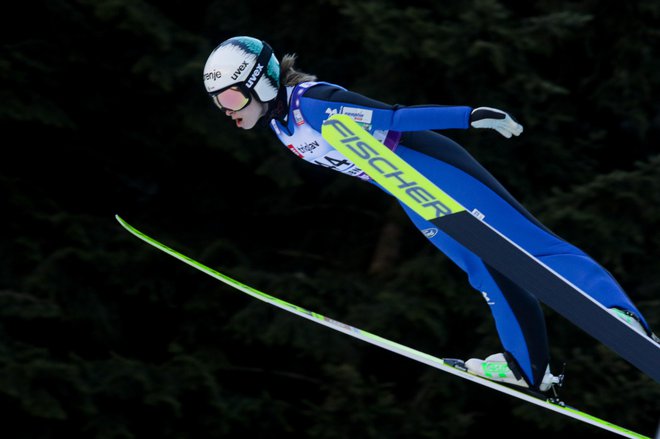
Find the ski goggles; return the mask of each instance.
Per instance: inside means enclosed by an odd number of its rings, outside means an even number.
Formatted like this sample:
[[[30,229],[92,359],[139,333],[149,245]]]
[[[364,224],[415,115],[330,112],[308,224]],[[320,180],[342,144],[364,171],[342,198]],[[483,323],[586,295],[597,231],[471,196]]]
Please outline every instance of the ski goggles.
[[[216,106],[218,106],[221,110],[238,111],[244,109],[251,101],[251,94],[248,89],[244,88],[242,83],[238,83],[216,92],[212,93],[211,97]]]
[[[273,53],[272,48],[264,41],[262,41],[262,48],[246,80],[229,86],[217,91],[209,93],[215,104],[222,110],[237,111],[244,109],[251,101],[253,93],[250,93],[263,75],[267,72],[268,64]]]

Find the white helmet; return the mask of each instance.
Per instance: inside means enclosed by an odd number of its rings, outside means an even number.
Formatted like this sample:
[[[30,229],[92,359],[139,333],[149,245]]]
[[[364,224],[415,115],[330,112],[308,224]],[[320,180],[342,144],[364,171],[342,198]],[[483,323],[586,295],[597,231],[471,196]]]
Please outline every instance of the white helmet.
[[[228,39],[215,48],[208,58],[204,68],[203,78],[206,91],[213,97],[227,88],[237,85],[253,93],[260,102],[267,103],[277,98],[279,86],[280,67],[278,61],[269,45],[265,42],[255,38],[244,36],[239,36]]]

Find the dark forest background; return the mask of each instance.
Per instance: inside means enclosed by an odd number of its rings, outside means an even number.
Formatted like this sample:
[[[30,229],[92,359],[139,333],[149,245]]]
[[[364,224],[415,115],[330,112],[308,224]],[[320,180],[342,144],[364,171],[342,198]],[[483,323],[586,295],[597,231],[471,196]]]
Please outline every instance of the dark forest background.
[[[0,436],[4,438],[413,438],[464,438],[517,433],[525,437],[608,437],[612,435],[360,342],[243,295],[133,238],[113,219],[115,214],[175,249],[274,296],[436,356],[466,358],[489,355],[501,349],[487,306],[465,277],[408,222],[394,200],[367,183],[298,160],[266,130],[239,131],[206,97],[201,79],[205,58],[220,41],[239,34],[267,39],[278,55],[298,53],[300,69],[387,103],[492,106],[507,110],[526,127],[522,137],[508,140],[489,130],[446,131],[491,170],[544,224],[600,261],[619,280],[656,330],[660,328],[660,3],[654,0],[630,1],[595,0],[518,2],[501,0],[429,1],[346,0],[255,2],[251,1],[37,0],[7,4],[0,15],[0,122],[2,150],[0,186]],[[554,370],[567,373],[561,397],[571,405],[647,435],[654,435],[660,410],[660,387],[555,313],[546,310]]]

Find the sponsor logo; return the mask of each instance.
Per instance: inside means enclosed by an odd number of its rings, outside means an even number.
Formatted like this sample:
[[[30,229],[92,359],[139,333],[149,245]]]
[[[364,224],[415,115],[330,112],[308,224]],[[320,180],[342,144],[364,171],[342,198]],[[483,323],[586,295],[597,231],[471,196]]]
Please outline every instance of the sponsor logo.
[[[337,109],[335,109],[327,108],[324,113],[328,115],[328,118],[334,115],[338,114],[338,113]]]
[[[295,122],[297,126],[300,126],[304,124],[305,123],[300,110],[299,109],[295,109],[293,112]]]
[[[485,376],[491,378],[497,377],[502,378],[508,377],[506,376],[512,373],[507,364],[503,363],[498,363],[484,362],[482,365],[483,371]]]
[[[253,87],[255,82],[259,77],[264,67],[264,65],[262,64],[258,64],[255,69],[254,71],[246,83],[247,88],[251,88]]]
[[[304,153],[308,153],[314,151],[319,145],[318,141],[311,141],[313,142],[305,143],[302,145],[298,146],[298,151],[299,151],[304,154]]]
[[[303,155],[299,152],[297,148],[291,144],[287,145],[287,147],[290,150],[300,158],[303,158]]]
[[[319,145],[318,141],[314,141],[307,143],[303,143],[302,145],[294,146],[292,143],[286,146],[299,157],[302,158],[304,157],[304,154],[309,153],[313,151],[320,146]]]
[[[328,323],[341,329],[345,332],[360,333],[360,330],[356,328],[341,322],[337,321],[325,316],[322,316],[323,320]]]
[[[485,215],[475,208],[476,209],[473,209],[471,213],[477,218],[477,219],[482,220],[485,218]]]
[[[248,64],[245,60],[241,64],[234,72],[231,76],[232,80],[237,80],[240,75],[246,68]]]
[[[433,209],[433,217],[440,217],[453,213],[451,209],[422,186],[418,182],[414,180],[414,176],[408,176],[405,171],[400,169],[386,157],[382,156],[379,152],[361,139],[339,120],[333,119],[328,119],[323,124],[331,127],[336,130],[343,139],[340,141],[350,150],[361,159],[366,161],[370,169],[366,169],[363,165],[362,169],[373,177],[378,174],[382,175],[386,179],[392,179],[394,183],[400,191],[403,191],[408,198],[423,208],[428,209]]]
[[[204,80],[216,80],[222,77],[221,71],[217,70],[213,70],[213,71],[205,73],[204,74]]]
[[[369,110],[361,108],[351,107],[341,107],[341,114],[345,114],[357,122],[361,123],[370,124],[372,120],[373,110]]]
[[[482,292],[483,297],[486,301],[488,305],[492,305],[491,306],[495,304],[496,303],[491,300],[486,292]]]
[[[436,228],[429,228],[422,230],[422,234],[423,233],[425,237],[429,238],[429,239],[434,237],[438,232],[438,229]]]

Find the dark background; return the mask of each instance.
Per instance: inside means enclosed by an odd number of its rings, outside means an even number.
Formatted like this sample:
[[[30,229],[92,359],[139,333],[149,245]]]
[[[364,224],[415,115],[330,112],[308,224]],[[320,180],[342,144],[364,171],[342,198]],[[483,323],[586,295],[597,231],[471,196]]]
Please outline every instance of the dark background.
[[[461,272],[408,222],[394,200],[370,185],[296,159],[266,130],[241,131],[212,106],[200,80],[206,57],[221,40],[240,34],[266,39],[278,54],[297,52],[299,69],[388,103],[493,106],[510,111],[525,127],[522,137],[508,140],[489,130],[445,131],[469,150],[551,229],[587,252],[614,274],[657,331],[660,327],[660,3],[654,0],[625,2],[604,0],[518,2],[490,0],[393,2],[385,0],[256,3],[251,1],[40,0],[14,3],[0,14],[0,127],[2,134],[0,173],[0,436],[10,438],[455,438],[516,433],[537,437],[608,437],[612,435],[371,346],[245,296],[133,238],[114,221],[115,214],[173,248],[276,297],[437,356],[469,358],[501,351],[487,305]],[[567,372],[562,398],[583,410],[648,435],[655,433],[660,409],[660,387],[559,316],[547,310],[553,370]]]

